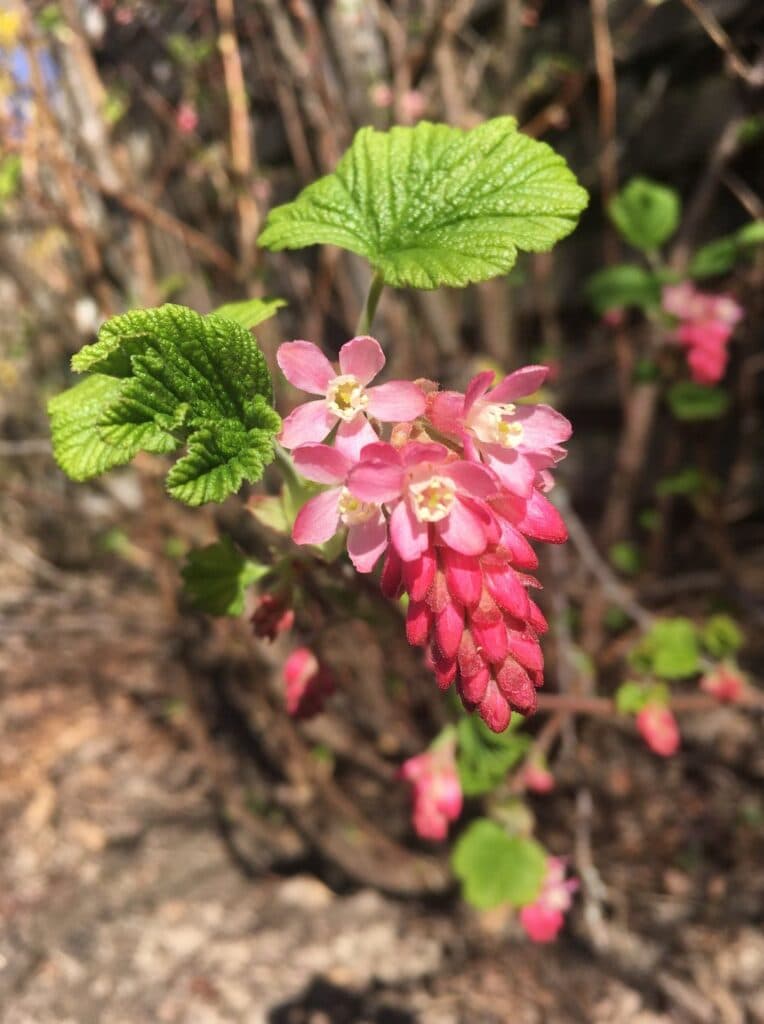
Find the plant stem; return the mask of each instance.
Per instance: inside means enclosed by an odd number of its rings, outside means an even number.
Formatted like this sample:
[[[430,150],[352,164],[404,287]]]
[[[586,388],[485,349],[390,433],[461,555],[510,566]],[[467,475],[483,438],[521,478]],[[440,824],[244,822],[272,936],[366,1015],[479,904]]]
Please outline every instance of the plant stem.
[[[371,281],[366,299],[358,323],[356,330],[356,335],[364,335],[369,333],[384,284],[384,277],[381,271],[376,271]]]

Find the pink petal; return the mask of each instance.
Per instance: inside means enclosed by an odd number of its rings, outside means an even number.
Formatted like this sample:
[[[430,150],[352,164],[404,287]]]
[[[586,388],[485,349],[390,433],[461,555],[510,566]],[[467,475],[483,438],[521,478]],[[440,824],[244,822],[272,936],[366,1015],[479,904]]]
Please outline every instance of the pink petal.
[[[305,444],[298,447],[293,453],[294,464],[299,473],[308,480],[323,484],[336,484],[344,481],[350,468],[351,463],[342,453],[332,446],[324,444]]]
[[[390,381],[390,382],[368,389],[368,415],[385,422],[405,422],[412,421],[424,413],[426,404],[424,395],[414,382],[400,381]]]
[[[475,555],[480,554],[485,550],[487,539],[484,521],[477,512],[470,508],[457,497],[447,517],[435,525],[443,542],[458,552],[467,555]]]
[[[351,470],[347,480],[348,489],[357,498],[365,502],[379,504],[395,500],[401,495],[404,473],[401,467],[378,458],[367,460],[365,459]]]
[[[367,573],[371,571],[387,546],[388,538],[386,521],[381,511],[376,518],[372,518],[362,523],[353,525],[349,529],[347,546],[350,559],[358,572]]]
[[[467,388],[464,398],[463,414],[466,416],[476,401],[482,397],[489,389],[493,381],[495,376],[494,372],[489,370],[481,373],[472,378]]]
[[[322,442],[329,433],[336,422],[336,418],[329,410],[324,400],[315,400],[296,407],[283,422],[279,440],[284,447],[292,449],[306,443]]]
[[[391,540],[401,558],[406,562],[417,558],[427,549],[429,540],[429,532],[426,524],[418,521],[406,501],[401,501],[393,511],[390,521],[390,528]]]
[[[443,468],[443,475],[450,477],[461,491],[475,498],[484,499],[496,494],[500,490],[497,482],[490,470],[479,464],[473,462],[455,461]]]
[[[506,449],[499,445],[482,445],[482,451],[487,464],[508,491],[526,498],[531,492],[536,482],[537,469],[533,462],[516,450]]]
[[[565,417],[547,405],[518,406],[514,419],[523,425],[523,434],[521,443],[524,448],[544,448],[556,445],[568,440],[572,432],[572,427],[569,421]]]
[[[408,443],[401,449],[400,454],[403,464],[408,467],[423,462],[442,462],[447,459],[449,452],[446,446],[432,442],[419,442],[413,441]]]
[[[312,342],[298,340],[282,344],[277,351],[277,362],[288,381],[294,386],[308,393],[322,395],[326,394],[329,382],[336,376],[334,369],[325,355]]]
[[[341,373],[355,376],[362,385],[367,385],[383,368],[386,360],[383,352],[379,344],[374,338],[367,336],[360,336],[352,339],[343,345],[339,353],[339,362]]]
[[[298,544],[320,544],[330,539],[337,531],[339,523],[339,499],[341,492],[340,488],[334,488],[316,496],[308,501],[300,510],[296,518],[292,533],[294,541]]]
[[[336,434],[335,447],[353,463],[358,462],[364,449],[369,445],[378,443],[379,439],[373,428],[364,415],[359,413],[351,422],[342,421]]]
[[[509,375],[486,396],[489,401],[505,403],[512,402],[518,398],[532,394],[540,388],[548,374],[549,370],[547,366],[534,365],[522,368]]]

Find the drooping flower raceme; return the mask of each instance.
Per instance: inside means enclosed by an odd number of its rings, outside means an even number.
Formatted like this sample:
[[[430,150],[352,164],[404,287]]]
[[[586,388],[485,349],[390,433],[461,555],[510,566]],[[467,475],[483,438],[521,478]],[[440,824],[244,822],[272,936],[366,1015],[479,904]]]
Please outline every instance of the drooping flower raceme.
[[[324,441],[333,429],[338,426],[335,446],[350,458],[357,458],[364,446],[379,439],[368,419],[384,422],[411,422],[424,412],[425,402],[422,392],[413,382],[393,381],[374,387],[368,386],[385,365],[385,357],[378,342],[370,337],[362,336],[351,339],[339,350],[339,375],[324,354],[312,343],[300,340],[282,344],[277,352],[277,361],[287,380],[297,388],[321,397],[298,407],[284,420],[280,441],[286,448],[293,449],[305,443]]]
[[[735,326],[743,318],[743,308],[729,295],[700,292],[688,281],[675,285],[665,286],[662,293],[662,309],[680,321],[673,337],[686,348],[688,366],[693,379],[700,384],[714,384],[723,377],[728,359],[727,345]]]
[[[457,820],[461,813],[463,801],[462,791],[454,755],[454,742],[436,746],[422,754],[408,759],[400,768],[400,776],[413,786],[413,806],[412,821],[416,832],[421,838],[438,841],[446,838],[450,822]]]
[[[547,863],[547,872],[540,895],[535,902],[522,908],[520,912],[520,923],[531,940],[538,943],[548,943],[554,941],[564,924],[564,915],[571,908],[573,894],[578,888],[578,880],[571,878],[566,880],[566,864],[561,858],[549,857]]]
[[[340,354],[340,376],[314,346],[304,341],[282,345],[277,358],[292,382],[326,396],[297,409],[285,422],[282,441],[293,448],[296,468],[309,479],[329,486],[300,509],[292,534],[298,543],[324,543],[339,529],[347,528],[349,554],[357,570],[368,573],[385,551],[381,588],[388,597],[408,596],[406,631],[410,644],[423,647],[440,688],[455,686],[466,708],[476,710],[492,730],[505,730],[513,707],[525,715],[536,709],[536,689],[543,684],[543,658],[538,637],[548,629],[544,616],[527,591],[539,584],[526,573],[539,565],[529,539],[558,543],[566,539],[565,523],[544,493],[551,485],[551,468],[565,455],[562,444],[570,434],[570,423],[548,406],[519,402],[539,388],[548,370],[530,366],[509,376],[493,388],[490,372],[475,376],[464,395],[454,392],[435,393],[405,382],[366,388],[384,358],[374,339],[360,338],[346,344]],[[381,421],[389,422],[391,443],[380,438]],[[314,442],[325,439],[338,421],[334,446]],[[382,409],[372,393],[387,388],[385,402]]]

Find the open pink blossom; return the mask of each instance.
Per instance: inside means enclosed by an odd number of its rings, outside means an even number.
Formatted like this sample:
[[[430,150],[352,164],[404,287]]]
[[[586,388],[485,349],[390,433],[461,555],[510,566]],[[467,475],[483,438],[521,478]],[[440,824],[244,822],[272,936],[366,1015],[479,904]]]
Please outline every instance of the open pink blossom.
[[[681,739],[676,719],[671,710],[663,704],[652,703],[647,705],[637,714],[636,719],[637,728],[648,747],[655,753],[663,757],[673,756],[678,751]]]
[[[564,923],[564,915],[571,908],[573,894],[578,888],[578,881],[572,878],[565,880],[566,869],[565,862],[560,858],[550,857],[547,861],[547,874],[540,894],[535,902],[521,909],[520,914],[521,925],[530,939],[538,943],[548,943],[555,940]]]
[[[321,664],[313,652],[308,647],[302,647],[293,651],[286,660],[283,671],[287,712],[293,717],[302,718],[311,717],[323,710],[325,699],[335,691],[334,680],[327,668]]]
[[[391,505],[390,532],[392,542],[403,561],[418,559],[436,541],[464,555],[478,554],[485,550],[494,518],[484,501],[498,490],[496,478],[482,466],[458,459],[443,445],[433,443],[409,442],[400,450],[381,442],[365,448],[362,459],[351,471],[347,480],[348,491],[362,502]]]
[[[446,838],[449,824],[457,819],[461,813],[463,801],[461,786],[455,761],[453,742],[434,748],[404,762],[400,770],[400,777],[413,785],[413,810],[412,819],[415,831],[422,838],[438,841]]]
[[[353,464],[349,458],[337,449],[325,444],[304,444],[294,451],[293,456],[296,468],[303,476],[312,481],[333,486],[312,498],[300,509],[293,526],[293,538],[297,544],[320,544],[330,539],[342,525],[348,528],[348,553],[356,569],[364,574],[370,572],[387,545],[387,524],[379,503],[361,501],[351,493],[344,483]]]
[[[379,439],[367,417],[384,422],[404,422],[414,420],[425,411],[425,398],[414,382],[392,381],[373,387],[368,386],[385,365],[385,356],[378,342],[372,337],[362,336],[351,339],[339,351],[339,375],[325,355],[311,342],[299,340],[282,344],[277,351],[277,361],[283,373],[293,386],[321,398],[298,406],[284,421],[279,441],[290,450],[304,444],[324,441],[337,424],[336,447],[350,458],[356,459],[364,446]]]
[[[492,388],[494,373],[488,370],[473,377],[464,395],[454,392],[445,392],[435,395],[428,404],[428,417],[438,430],[463,441],[467,458],[483,462],[493,470],[507,489],[526,497],[539,482],[539,474],[565,456],[561,444],[571,436],[571,426],[567,419],[545,404],[516,404],[517,400],[536,392],[548,374],[548,366],[529,366],[515,372]]]

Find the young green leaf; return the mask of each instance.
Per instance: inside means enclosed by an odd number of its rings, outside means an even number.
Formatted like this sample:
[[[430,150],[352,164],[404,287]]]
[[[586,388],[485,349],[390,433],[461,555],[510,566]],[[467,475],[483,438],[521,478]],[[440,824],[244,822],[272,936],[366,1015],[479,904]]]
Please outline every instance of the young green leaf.
[[[647,251],[656,250],[673,235],[678,225],[681,212],[681,202],[677,191],[645,178],[637,177],[630,180],[609,205],[608,214],[622,237],[636,248]]]
[[[546,854],[542,847],[533,840],[509,835],[495,822],[484,818],[473,822],[457,842],[452,857],[453,870],[462,883],[463,897],[477,909],[486,909],[506,903],[519,907],[532,903],[539,896],[546,872]]]
[[[64,470],[77,479],[86,479],[113,465],[127,463],[139,450],[168,454],[187,441],[188,453],[171,469],[167,485],[174,496],[193,506],[208,501],[220,501],[237,490],[244,481],[257,481],[273,457],[273,439],[281,423],[272,406],[271,378],[263,356],[248,330],[233,320],[213,314],[205,317],[181,306],[166,305],[156,309],[138,310],[111,319],[102,326],[97,342],[82,349],[71,361],[75,370],[93,372],[95,376],[50,403],[55,454]]]
[[[235,321],[247,329],[251,329],[273,316],[277,310],[287,305],[286,301],[280,298],[270,299],[259,299],[255,298],[226,304],[217,308],[215,314]]]
[[[234,546],[230,538],[225,537],[218,542],[190,552],[182,572],[185,593],[195,607],[210,614],[237,616],[243,611],[245,589],[269,572],[267,567],[254,563],[242,555]]]
[[[664,679],[676,679],[687,678],[700,670],[698,632],[691,620],[681,617],[675,618],[658,620],[644,637],[634,652],[633,660],[636,665],[644,665],[657,676]]]
[[[602,269],[590,277],[585,289],[596,314],[601,315],[612,309],[635,307],[645,310],[655,309],[660,306],[661,291],[659,279],[652,273],[634,264],[622,264]]]
[[[751,221],[733,234],[711,241],[697,250],[690,262],[689,269],[690,275],[697,279],[724,274],[730,271],[736,263],[758,245],[764,244],[764,221]]]
[[[457,766],[463,791],[467,796],[477,796],[491,791],[504,780],[507,774],[523,757],[531,743],[530,737],[517,731],[517,725],[523,721],[522,717],[513,713],[509,728],[500,734],[493,733],[477,717],[462,717],[457,726],[458,744]]]
[[[468,131],[427,122],[382,132],[362,127],[333,173],[305,188],[294,201],[271,210],[259,244],[271,249],[298,248],[319,243],[337,245],[366,257],[389,285],[432,289],[442,285],[462,286],[506,273],[515,263],[518,251],[544,252],[572,231],[589,198],[563,159],[548,146],[518,132],[515,119],[501,116]]]
[[[682,421],[693,422],[717,419],[722,417],[726,412],[729,406],[729,395],[721,388],[704,386],[689,380],[677,382],[670,388],[667,397],[670,409],[675,418]]]
[[[105,442],[96,425],[100,418],[118,396],[121,388],[121,382],[105,375],[95,374],[49,400],[47,410],[50,418],[54,456],[60,467],[74,481],[83,481],[117,466],[128,463],[134,453],[128,448]]]
[[[715,658],[723,658],[728,657],[736,653],[742,645],[744,639],[742,631],[735,621],[728,615],[720,613],[710,617],[705,624],[701,633],[701,641],[706,650]]]

